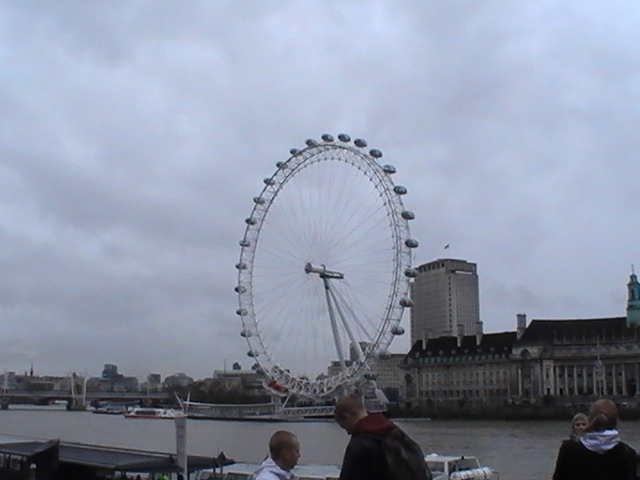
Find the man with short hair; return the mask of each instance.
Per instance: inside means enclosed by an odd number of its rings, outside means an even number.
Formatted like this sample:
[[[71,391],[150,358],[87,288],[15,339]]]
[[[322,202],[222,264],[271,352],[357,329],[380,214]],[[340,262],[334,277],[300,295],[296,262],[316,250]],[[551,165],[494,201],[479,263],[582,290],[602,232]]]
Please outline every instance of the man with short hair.
[[[351,437],[345,451],[339,480],[388,480],[400,477],[404,480],[431,480],[431,475],[424,460],[424,456],[418,445],[403,432],[392,422],[379,413],[368,414],[360,395],[347,395],[337,401],[334,411],[334,419]]]
[[[269,443],[269,449],[270,455],[262,463],[252,476],[252,480],[291,480],[295,477],[291,470],[296,466],[300,456],[300,444],[296,436],[292,432],[281,430],[274,433],[271,437]]]

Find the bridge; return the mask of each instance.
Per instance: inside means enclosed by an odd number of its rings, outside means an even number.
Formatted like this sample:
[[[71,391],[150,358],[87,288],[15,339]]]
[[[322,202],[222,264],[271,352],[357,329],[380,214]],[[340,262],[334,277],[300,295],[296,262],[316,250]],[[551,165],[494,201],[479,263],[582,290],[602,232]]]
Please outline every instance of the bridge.
[[[169,392],[134,392],[100,391],[89,391],[81,395],[68,391],[59,390],[51,391],[37,391],[5,390],[0,393],[0,408],[7,409],[12,404],[20,403],[45,404],[53,402],[57,400],[67,401],[68,406],[78,406],[101,401],[126,402],[138,402],[145,405],[151,405],[175,400]]]

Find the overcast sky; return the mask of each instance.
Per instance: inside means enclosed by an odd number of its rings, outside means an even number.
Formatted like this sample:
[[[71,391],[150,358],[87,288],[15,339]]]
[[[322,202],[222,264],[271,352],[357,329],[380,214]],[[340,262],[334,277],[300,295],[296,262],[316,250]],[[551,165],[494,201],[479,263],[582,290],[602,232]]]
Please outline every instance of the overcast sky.
[[[100,373],[104,363],[116,363],[126,375],[186,373],[200,379],[235,361],[250,367],[235,308],[236,264],[246,216],[276,162],[288,159],[288,150],[326,132],[364,138],[399,169],[394,180],[408,188],[405,204],[416,213],[411,235],[420,241],[414,264],[452,256],[479,264],[481,315],[487,333],[515,329],[516,313],[526,313],[529,319],[590,318],[625,315],[626,285],[632,262],[640,267],[640,4],[627,1],[310,1],[105,1],[33,2],[0,0],[0,368],[24,373],[33,362],[37,374]]]

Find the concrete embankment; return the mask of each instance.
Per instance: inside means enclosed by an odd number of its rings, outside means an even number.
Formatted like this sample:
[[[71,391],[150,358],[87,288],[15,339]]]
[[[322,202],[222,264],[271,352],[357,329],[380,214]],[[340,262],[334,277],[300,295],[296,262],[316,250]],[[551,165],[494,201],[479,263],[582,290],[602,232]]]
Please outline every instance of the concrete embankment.
[[[452,406],[423,407],[408,409],[392,409],[387,412],[388,416],[395,418],[421,418],[444,419],[487,419],[510,420],[564,420],[569,419],[578,412],[588,413],[589,404],[581,404],[557,406],[527,404],[523,405],[508,405],[487,407],[466,407]],[[640,408],[627,408],[619,406],[619,415],[622,420],[640,420]]]

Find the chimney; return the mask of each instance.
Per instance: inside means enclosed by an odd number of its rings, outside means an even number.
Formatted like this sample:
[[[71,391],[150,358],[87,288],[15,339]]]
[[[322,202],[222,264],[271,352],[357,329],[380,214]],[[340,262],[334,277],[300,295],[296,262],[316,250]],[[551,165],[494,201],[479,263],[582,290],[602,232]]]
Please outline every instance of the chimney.
[[[457,324],[457,346],[460,348],[462,345],[462,341],[464,337],[464,325],[462,324]]]
[[[517,315],[517,339],[519,340],[523,335],[526,329],[526,314],[522,313],[518,314]]]
[[[480,345],[483,335],[483,322],[481,321],[477,321],[476,324],[476,345]]]
[[[431,337],[431,329],[423,329],[423,337],[422,341],[423,345],[423,349],[425,349],[427,348],[427,344]]]

